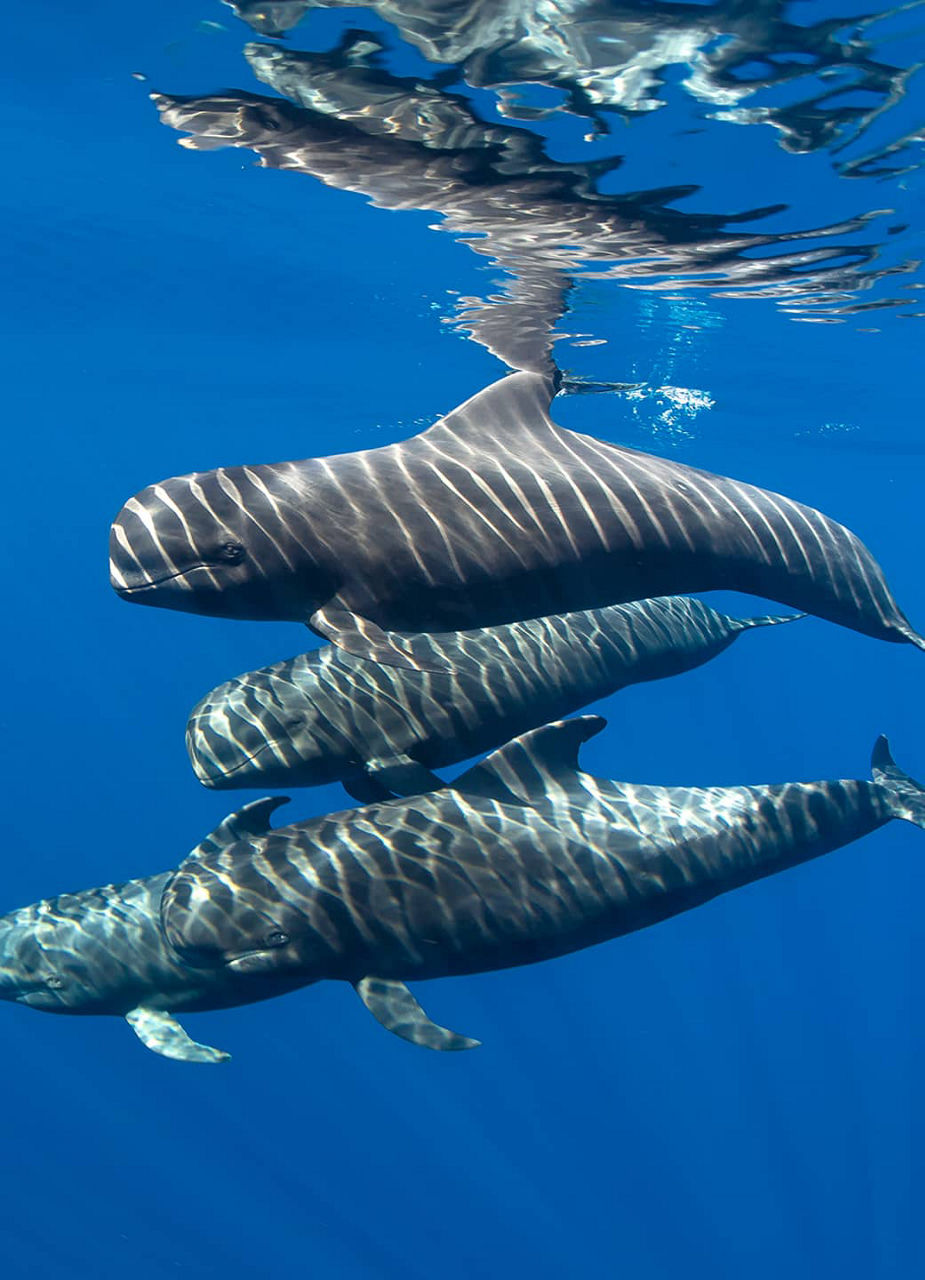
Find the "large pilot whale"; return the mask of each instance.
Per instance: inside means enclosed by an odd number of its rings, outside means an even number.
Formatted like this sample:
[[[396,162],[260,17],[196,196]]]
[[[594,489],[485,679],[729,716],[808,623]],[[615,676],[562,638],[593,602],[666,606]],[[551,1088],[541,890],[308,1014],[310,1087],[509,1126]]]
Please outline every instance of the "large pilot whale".
[[[131,498],[113,523],[110,542],[111,584],[127,600],[214,616],[305,621],[320,634],[360,657],[411,667],[421,666],[387,635],[387,631],[436,632],[492,625],[672,593],[727,588],[761,595],[879,638],[925,646],[896,604],[877,562],[856,536],[814,509],[753,486],[560,428],[548,416],[556,381],[540,374],[523,372],[500,379],[421,434],[398,444],[300,462],[226,467],[165,480]]]
[[[433,1026],[416,1005],[404,982],[511,967],[548,959],[647,927],[728,891],[834,850],[898,817],[925,827],[925,790],[897,768],[882,738],[873,751],[873,780],[698,788],[641,786],[596,779],[578,770],[578,748],[605,723],[593,716],[546,725],[511,742],[446,788],[239,838],[214,842],[181,865],[161,897],[164,932],[178,954],[207,971],[352,982],[374,1016],[397,1035],[432,1048],[464,1048],[471,1042]]]
[[[450,670],[416,671],[366,662],[329,645],[237,677],[218,686],[195,706],[188,723],[185,742],[199,781],[212,788],[314,785],[340,780],[352,796],[365,802],[446,785],[430,770],[452,765],[501,745],[525,731],[568,714],[627,685],[675,675],[709,661],[746,631],[801,616],[732,618],[688,597],[668,597],[463,632],[393,638],[428,666],[447,665]]]
[[[549,958],[646,927],[729,890],[826,853],[898,817],[925,827],[925,790],[896,767],[882,738],[874,750],[874,780],[703,789],[638,786],[595,779],[578,771],[577,749],[605,723],[591,716],[544,726],[513,741],[443,789],[271,830],[271,814],[286,798],[263,798],[228,816],[174,871],[52,898],[0,917],[0,999],[59,1014],[123,1016],[148,1048],[167,1057],[204,1064],[225,1061],[229,1054],[192,1040],[172,1014],[232,1007],[276,996],[323,979],[347,980],[380,1023],[405,1040],[437,1050],[466,1050],[479,1042],[433,1023],[407,987],[405,981],[515,966]]]

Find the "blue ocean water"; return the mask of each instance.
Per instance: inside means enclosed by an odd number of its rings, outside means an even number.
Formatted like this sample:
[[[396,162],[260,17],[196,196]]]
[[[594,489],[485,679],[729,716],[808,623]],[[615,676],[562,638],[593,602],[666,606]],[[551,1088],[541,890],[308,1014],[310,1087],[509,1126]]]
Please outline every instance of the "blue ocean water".
[[[289,1272],[363,1280],[594,1276],[907,1280],[922,1274],[924,1028],[917,979],[922,967],[925,846],[917,829],[895,823],[859,843],[625,939],[536,967],[428,984],[421,993],[437,1020],[484,1041],[475,1054],[429,1055],[384,1034],[348,989],[322,985],[262,1005],[184,1018],[192,1035],[233,1052],[226,1068],[187,1067],[146,1053],[119,1019],[50,1018],[4,1008],[5,1159],[0,1184],[4,1276],[260,1279]],[[253,32],[224,5],[166,0],[150,7],[52,4],[9,12],[3,213],[6,611],[4,911],[49,895],[171,868],[237,802],[200,788],[184,754],[183,729],[191,705],[219,680],[298,652],[308,634],[295,625],[233,623],[123,605],[107,583],[107,529],[124,499],[154,479],[233,462],[270,461],[370,447],[408,437],[503,373],[504,365],[451,324],[455,299],[495,290],[490,260],[438,230],[433,210],[388,210],[299,174],[257,168],[249,150],[185,151],[159,122],[147,94],[265,93],[240,56]],[[637,392],[558,397],[553,410],[561,424],[781,491],[841,519],[870,545],[913,623],[924,627],[920,319],[913,316],[925,224],[920,148],[902,174],[840,175],[830,148],[788,153],[771,127],[716,122],[682,90],[678,58],[665,74],[663,110],[619,117],[587,154],[627,156],[605,189],[627,191],[689,183],[702,188],[679,207],[725,214],[782,202],[769,230],[817,229],[871,210],[894,210],[846,239],[877,246],[879,264],[907,269],[844,299],[912,301],[842,314],[796,314],[779,298],[731,298],[713,289],[650,289],[612,279],[580,283],[559,329],[603,344],[557,343],[557,360],[578,378],[642,384]],[[747,637],[714,663],[678,679],[633,688],[599,706],[610,727],[583,750],[587,768],[629,781],[701,785],[868,776],[872,741],[885,731],[903,768],[925,778],[922,653],[813,620]],[[322,9],[289,35],[286,47],[332,49],[348,26],[387,36],[393,71],[420,76],[426,63],[370,11]],[[872,123],[857,153],[921,129],[921,87],[912,77],[906,94]],[[887,21],[883,58],[905,68],[922,59],[924,16]],[[539,123],[554,159],[575,160],[588,123],[561,115]],[[286,821],[345,807],[342,790],[295,791]],[[862,13],[861,6],[795,5],[795,23]],[[711,600],[744,613],[753,602],[730,596]]]

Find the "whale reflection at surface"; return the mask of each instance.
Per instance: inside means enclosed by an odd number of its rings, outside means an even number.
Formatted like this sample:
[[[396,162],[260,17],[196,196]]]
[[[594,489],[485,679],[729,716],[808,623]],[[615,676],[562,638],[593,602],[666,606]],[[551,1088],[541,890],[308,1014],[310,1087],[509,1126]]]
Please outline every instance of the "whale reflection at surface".
[[[922,129],[910,128],[909,86],[919,63],[894,59],[898,47],[908,55],[916,31],[900,46],[897,26],[917,26],[917,2],[858,16],[819,17],[783,0],[725,0],[710,4],[514,0],[372,0],[371,9],[389,33],[347,30],[336,49],[306,52],[279,45],[250,43],[244,51],[256,76],[298,107],[340,120],[371,137],[456,155],[440,179],[439,164],[422,177],[419,163],[393,149],[378,178],[361,162],[351,184],[313,163],[309,120],[275,120],[269,128],[289,131],[293,151],[286,160],[242,116],[226,143],[254,148],[268,167],[302,168],[329,183],[364,191],[380,207],[438,210],[451,230],[502,267],[507,277],[498,295],[460,301],[460,325],[512,367],[549,371],[549,329],[562,314],[577,273],[609,276],[638,289],[705,288],[720,296],[773,298],[798,319],[834,324],[855,313],[914,305],[905,282],[887,297],[882,281],[919,270],[898,234],[908,229],[904,220],[868,222],[910,201],[893,181],[921,165]],[[622,159],[550,161],[540,137],[505,121],[548,122],[557,117],[588,120],[584,144],[609,135],[645,172],[644,181],[625,181],[619,194],[600,190]],[[770,137],[788,154],[818,153],[833,191],[808,214],[777,218],[771,231],[730,238],[732,227],[767,213],[782,214],[806,186],[807,170],[784,172],[766,162]],[[260,36],[316,39],[315,23],[294,29],[316,10],[352,12],[338,0],[225,1]],[[704,147],[691,136],[706,133],[717,156],[734,146],[719,177],[723,197],[703,196],[703,208],[726,207],[735,213],[687,213],[673,207],[679,199],[696,196],[712,175],[701,171]],[[403,56],[442,65],[428,76],[392,75],[385,64]],[[197,135],[191,146],[220,145],[198,121],[175,110],[164,119]],[[868,205],[854,183],[847,207],[840,177],[885,179]],[[664,107],[676,126],[669,140],[641,123]],[[770,184],[763,208],[749,210],[762,180]],[[743,135],[730,124],[765,126]],[[863,244],[844,242],[865,226]],[[191,108],[194,98],[165,102]]]
[[[844,240],[865,228],[865,215],[811,229],[762,233],[739,225],[782,210],[780,205],[730,215],[681,212],[673,203],[698,191],[692,184],[606,195],[597,189],[600,178],[619,162],[554,162],[525,130],[483,125],[460,98],[417,86],[411,89],[375,67],[367,80],[362,56],[352,60],[350,76],[331,77],[331,59],[250,45],[247,55],[260,76],[299,101],[325,105],[325,111],[239,90],[201,96],[151,95],[164,123],[190,135],[180,142],[194,151],[239,146],[258,153],[262,166],[308,173],[330,186],[363,193],[381,208],[434,210],[444,216],[443,228],[463,237],[473,250],[490,258],[511,277],[501,298],[459,300],[458,323],[513,368],[548,372],[553,331],[576,277],[613,279],[638,287],[700,288],[780,297],[791,305],[802,296],[815,307],[821,300],[844,309],[846,291],[869,290],[883,272],[867,265],[877,252],[872,245]]]
[[[917,7],[911,3],[868,14],[805,21],[804,9],[780,0],[721,0],[717,3],[615,3],[611,0],[569,0],[554,5],[538,0],[371,0],[369,7],[429,61],[456,65],[469,86],[493,88],[532,83],[559,91],[562,101],[555,106],[532,107],[515,92],[505,91],[498,109],[511,117],[534,120],[559,109],[592,118],[598,131],[612,128],[616,116],[651,112],[666,105],[670,68],[684,67],[679,87],[718,120],[774,127],[785,150],[805,152],[858,138],[884,109],[900,101],[913,68],[893,65],[876,55],[876,24]],[[341,0],[226,1],[237,15],[263,36],[285,36],[313,10],[346,8]]]

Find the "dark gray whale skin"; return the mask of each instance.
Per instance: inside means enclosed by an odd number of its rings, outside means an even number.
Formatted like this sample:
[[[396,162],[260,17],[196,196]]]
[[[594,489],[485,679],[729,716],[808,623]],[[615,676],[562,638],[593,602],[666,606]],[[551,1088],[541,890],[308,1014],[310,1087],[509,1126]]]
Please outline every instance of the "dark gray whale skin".
[[[545,960],[647,927],[723,893],[834,850],[897,817],[925,826],[925,790],[894,766],[884,738],[874,748],[874,780],[708,788],[652,787],[600,780],[577,771],[578,745],[604,725],[599,717],[583,717],[537,729],[508,744],[445,789],[283,827],[186,860],[163,892],[162,913],[166,937],[192,963],[253,973],[297,974],[310,979],[338,979],[374,985],[373,997],[386,999],[392,983],[505,968]]]
[[[577,771],[578,745],[604,725],[594,716],[535,729],[496,752],[450,787],[270,831],[270,814],[285,798],[259,800],[228,816],[175,871],[53,898],[0,917],[0,999],[59,1014],[124,1016],[148,1049],[182,1061],[220,1063],[230,1055],[192,1040],[168,1012],[218,1009],[267,999],[323,979],[346,979],[383,1026],[413,1043],[440,1050],[468,1049],[479,1043],[431,1022],[403,981],[508,967],[557,956],[655,923],[727,891],[837,848],[896,817],[925,826],[925,790],[896,767],[882,738],[874,749],[874,780],[699,789],[648,787],[600,781]]]
[[[445,784],[426,771],[451,765],[493,749],[521,733],[568,714],[627,685],[674,675],[705,663],[729,646],[744,631],[801,616],[736,619],[719,613],[694,598],[668,597],[471,631],[393,638],[427,663],[445,662],[450,670],[416,671],[363,661],[330,645],[243,675],[219,685],[196,705],[187,724],[186,746],[198,779],[215,789],[309,785],[341,781],[356,797],[386,799],[390,790],[403,794]]]
[[[555,382],[539,374],[518,372],[493,384],[423,433],[396,445],[298,462],[230,467],[166,480],[144,490],[126,504],[114,522],[110,542],[111,583],[122,597],[141,603],[230,618],[298,620],[359,656],[401,665],[417,665],[383,633],[462,630],[663,595],[726,588],[760,595],[883,639],[925,645],[901,613],[874,558],[853,533],[811,508],[749,485],[559,428],[548,416]]]

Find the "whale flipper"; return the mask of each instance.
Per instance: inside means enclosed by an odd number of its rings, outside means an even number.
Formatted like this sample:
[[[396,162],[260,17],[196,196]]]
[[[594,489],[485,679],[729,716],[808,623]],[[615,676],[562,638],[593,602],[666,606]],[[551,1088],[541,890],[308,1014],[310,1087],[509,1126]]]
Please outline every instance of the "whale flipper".
[[[403,752],[393,756],[374,758],[367,762],[362,773],[341,781],[344,788],[351,797],[362,804],[380,803],[401,797],[408,797],[444,788],[448,784],[436,774]]]
[[[809,616],[806,612],[800,612],[787,615],[768,615],[752,616],[744,618],[735,618],[724,615],[725,620],[729,624],[732,631],[737,632],[754,628],[777,625],[803,619]]]
[[[340,607],[325,606],[312,614],[308,621],[308,626],[340,649],[360,658],[390,666],[418,671],[439,671],[448,669],[448,665],[434,660],[422,662],[400,647],[386,631],[368,619]]]
[[[349,795],[361,804],[381,803],[401,797],[408,797],[442,789],[448,784],[438,775],[404,753],[393,756],[374,758],[366,763],[362,772],[342,781],[342,785]]]
[[[231,1054],[193,1041],[178,1022],[165,1012],[139,1006],[126,1014],[126,1020],[144,1046],[153,1052],[172,1059],[191,1062],[215,1063],[229,1061]]]
[[[378,757],[367,762],[366,771],[375,781],[380,783],[394,795],[405,797],[441,789],[448,785],[438,775],[406,754],[401,753],[391,757]]]
[[[200,857],[216,852],[249,836],[264,836],[270,831],[270,815],[280,806],[289,802],[290,797],[264,797],[251,802],[230,814],[190,853],[189,857]]]
[[[381,1025],[397,1036],[412,1043],[438,1051],[455,1051],[478,1047],[480,1042],[453,1032],[433,1022],[426,1014],[405,984],[395,981],[367,977],[354,984],[355,989],[367,1008]]]
[[[349,796],[362,805],[375,804],[398,798],[379,779],[364,772],[342,781],[342,785]]]
[[[606,727],[606,719],[596,715],[585,715],[567,720],[555,721],[523,734],[491,754],[452,783],[453,790],[484,796],[510,803],[521,803],[531,798],[548,796],[550,788],[567,789],[576,785],[579,772],[578,751],[583,743]]]

